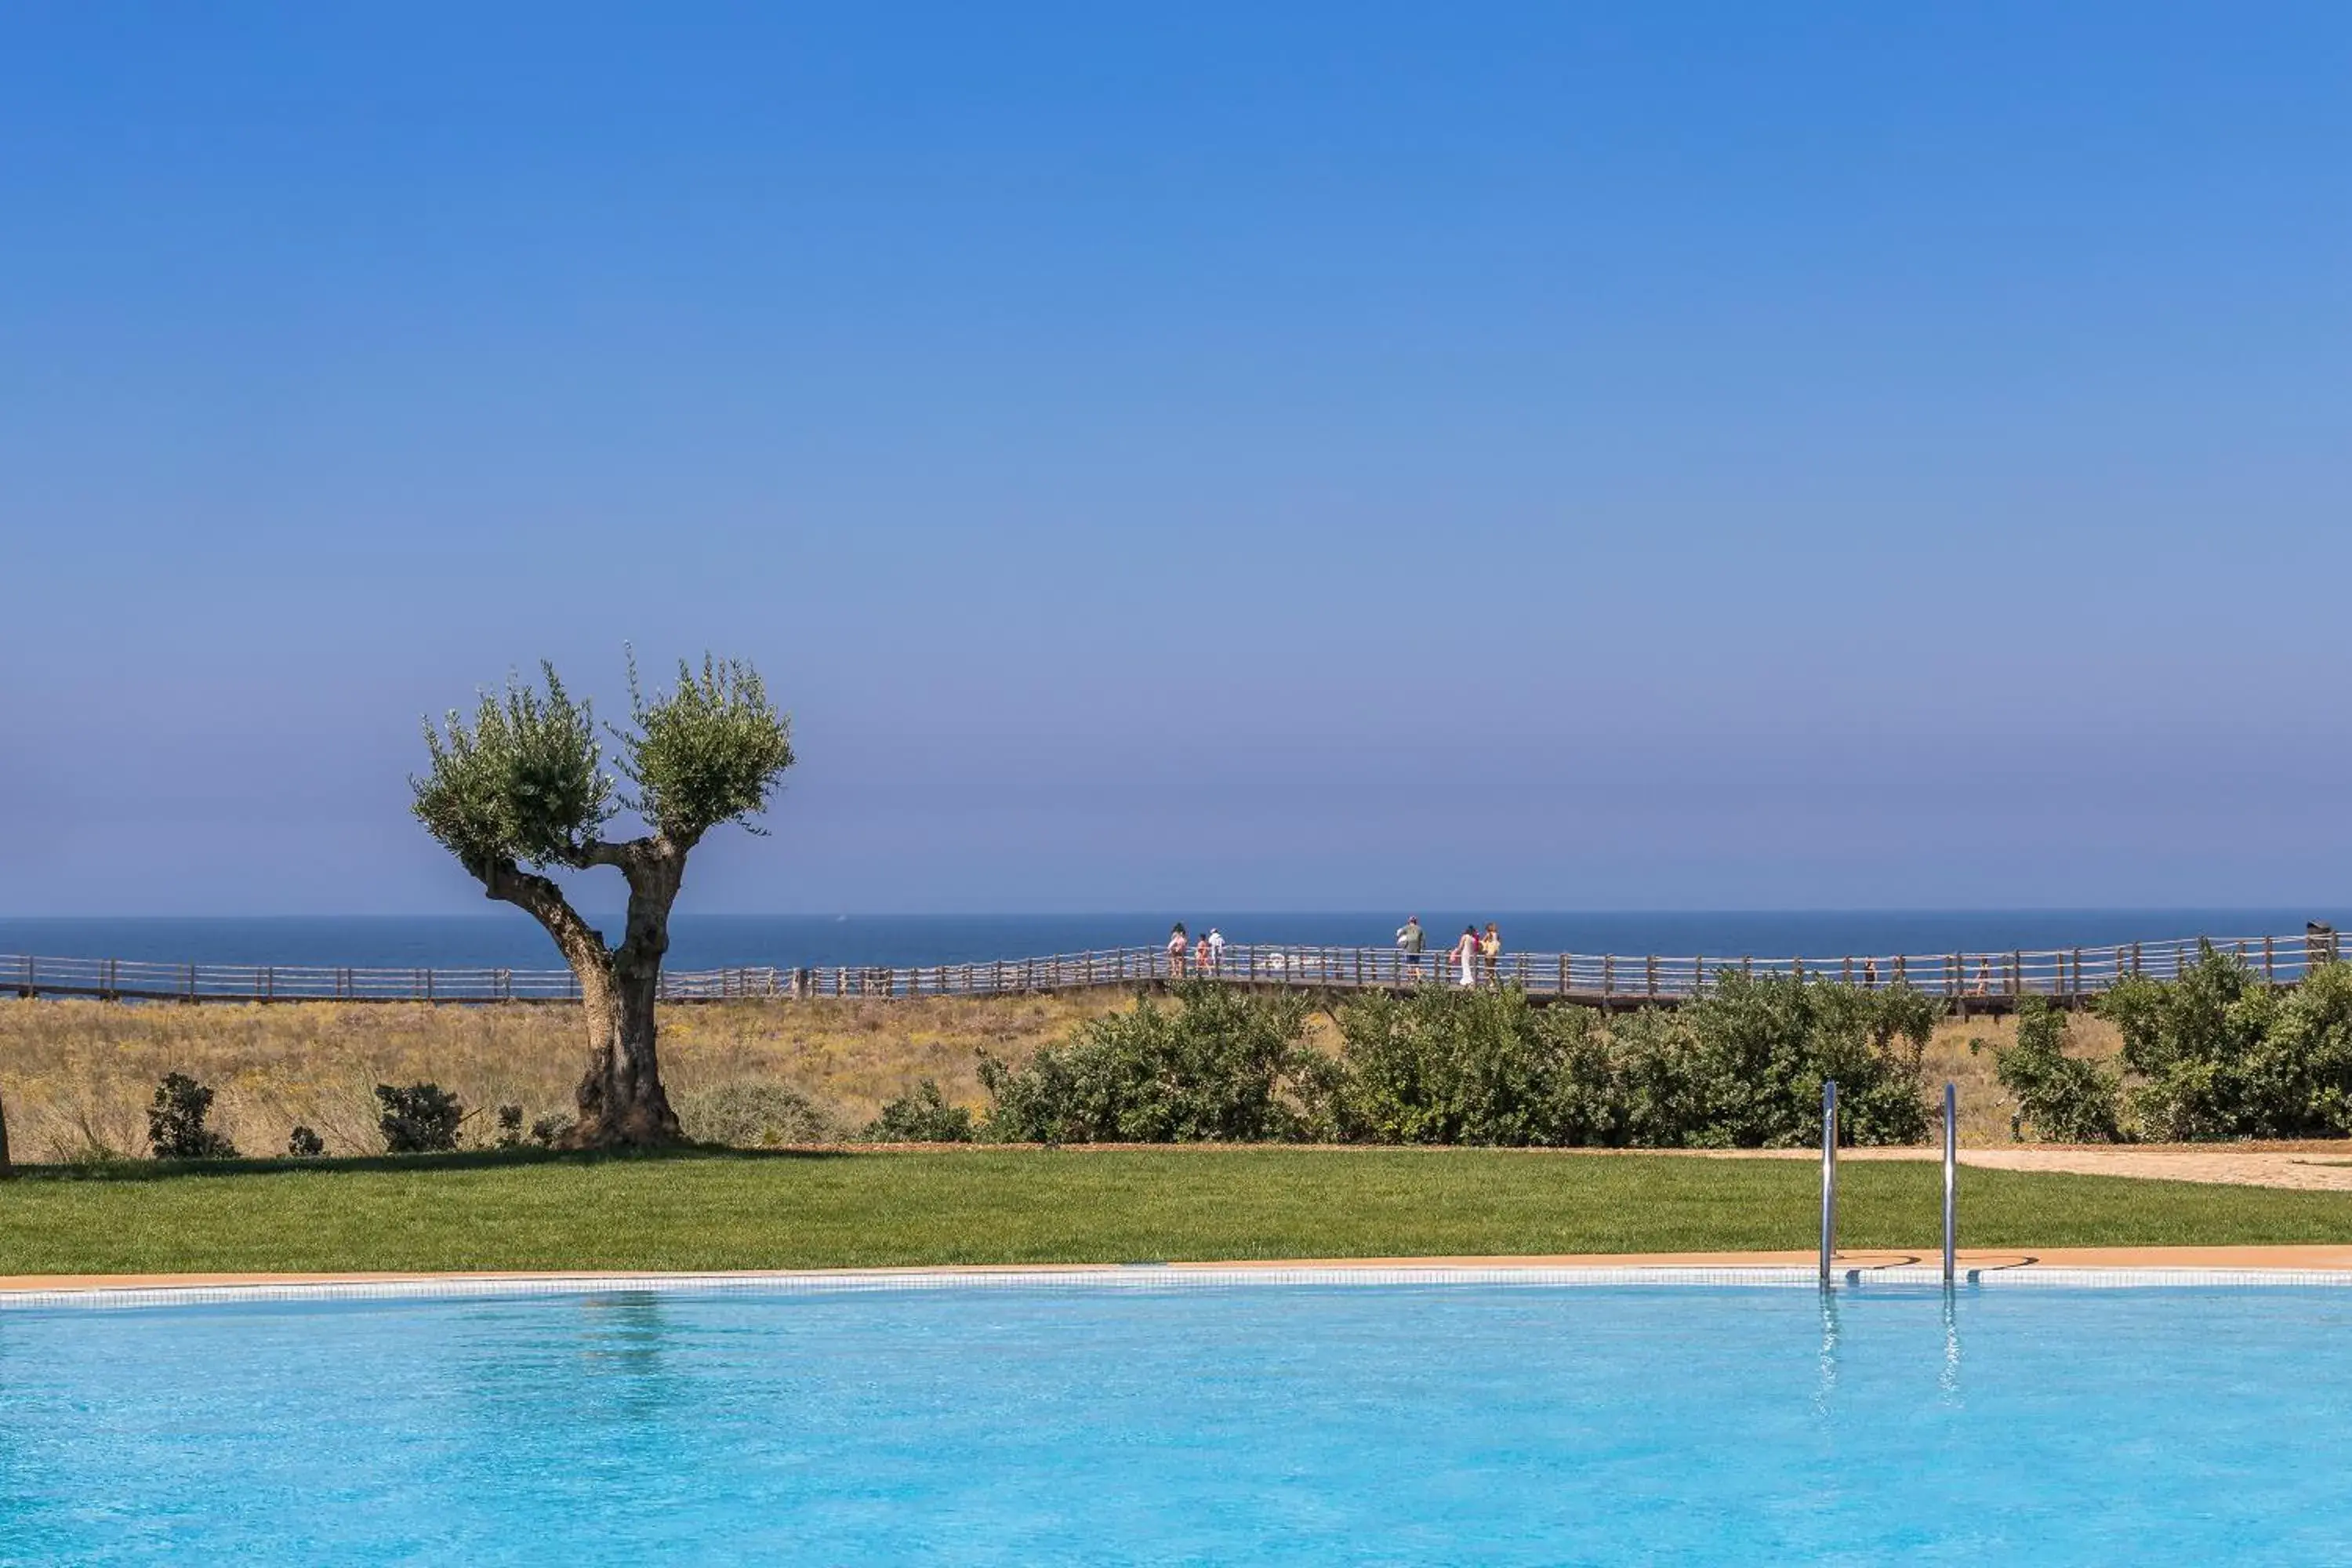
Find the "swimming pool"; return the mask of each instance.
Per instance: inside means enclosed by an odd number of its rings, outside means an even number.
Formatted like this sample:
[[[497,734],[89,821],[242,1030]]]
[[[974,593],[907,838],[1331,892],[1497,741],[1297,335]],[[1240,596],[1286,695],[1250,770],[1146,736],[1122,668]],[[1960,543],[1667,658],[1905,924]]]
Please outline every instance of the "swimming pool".
[[[1937,1290],[1609,1286],[1220,1284],[1164,1289],[1130,1280],[1118,1289],[1040,1286],[801,1292],[619,1290],[521,1298],[269,1301],[106,1311],[59,1306],[0,1310],[0,1563],[1328,1563],[2108,1562],[2310,1563],[2352,1560],[2352,1506],[2339,1438],[2352,1399],[2352,1290],[2327,1288]]]

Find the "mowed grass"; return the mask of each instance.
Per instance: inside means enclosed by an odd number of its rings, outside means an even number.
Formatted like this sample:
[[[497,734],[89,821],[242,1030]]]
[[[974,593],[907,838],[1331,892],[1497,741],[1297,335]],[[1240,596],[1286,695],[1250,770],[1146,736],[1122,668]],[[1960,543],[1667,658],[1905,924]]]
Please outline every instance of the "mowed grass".
[[[38,1170],[0,1186],[0,1274],[520,1269],[671,1269],[1807,1248],[1814,1244],[1818,1170],[1808,1163],[1521,1152],[1196,1148],[1142,1151],[996,1150],[751,1154],[697,1152],[639,1158],[484,1155],[193,1170],[141,1163],[103,1176]],[[2352,1195],[1972,1169],[1963,1173],[1964,1245],[1997,1247],[2352,1241]],[[1940,1172],[1931,1163],[1850,1164],[1842,1174],[1842,1242],[1848,1247],[1929,1247],[1937,1244]]]

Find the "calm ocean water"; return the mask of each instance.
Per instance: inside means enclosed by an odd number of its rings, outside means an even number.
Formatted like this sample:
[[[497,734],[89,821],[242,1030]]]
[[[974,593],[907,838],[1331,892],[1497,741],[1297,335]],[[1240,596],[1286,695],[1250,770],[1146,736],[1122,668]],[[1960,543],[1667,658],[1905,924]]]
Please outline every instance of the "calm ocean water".
[[[1223,914],[1215,910],[1122,914],[782,916],[679,914],[673,927],[672,967],[944,964],[1160,942],[1176,918],[1198,934],[1214,923],[1234,942],[1385,946],[1406,914],[1418,912],[1436,951],[1469,922],[1496,920],[1511,951],[1773,956],[2053,949],[2196,935],[2235,936],[2294,933],[2314,918],[2352,930],[2352,910],[2288,909],[1733,912],[1526,912],[1428,910],[1370,912]],[[128,918],[0,918],[0,953],[173,962],[336,965],[561,967],[550,941],[525,915],[516,912],[421,917]],[[617,918],[603,921],[608,936],[618,932]]]

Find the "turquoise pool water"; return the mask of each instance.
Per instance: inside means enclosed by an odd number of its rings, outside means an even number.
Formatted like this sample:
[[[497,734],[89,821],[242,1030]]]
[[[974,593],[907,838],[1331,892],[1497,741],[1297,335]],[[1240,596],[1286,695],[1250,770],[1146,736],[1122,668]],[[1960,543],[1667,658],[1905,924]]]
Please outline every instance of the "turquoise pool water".
[[[2352,1499],[2341,1433],[2352,1407],[2352,1291],[2150,1289],[1864,1290],[1825,1302],[1808,1289],[1445,1285],[1128,1289],[958,1289],[859,1294],[622,1293],[579,1297],[0,1311],[0,1562],[284,1563],[1874,1563],[2352,1562]]]

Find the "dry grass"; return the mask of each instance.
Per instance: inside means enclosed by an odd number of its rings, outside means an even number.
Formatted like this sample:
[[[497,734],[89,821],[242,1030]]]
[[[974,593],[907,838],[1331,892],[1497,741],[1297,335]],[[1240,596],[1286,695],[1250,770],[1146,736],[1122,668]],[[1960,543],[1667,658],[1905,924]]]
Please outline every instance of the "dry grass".
[[[493,1106],[521,1105],[527,1121],[569,1113],[584,1054],[572,1009],[543,1005],[131,1005],[57,1000],[0,1002],[0,1087],[18,1158],[58,1163],[146,1152],[145,1110],[161,1076],[183,1071],[217,1090],[212,1121],[249,1155],[281,1153],[296,1123],[318,1131],[331,1153],[378,1152],[374,1084],[436,1081],[483,1113],[467,1123],[468,1142],[488,1142]],[[664,1076],[691,1134],[699,1110],[736,1085],[780,1086],[804,1099],[832,1131],[851,1132],[919,1078],[936,1079],[950,1100],[978,1109],[985,1103],[975,1072],[978,1049],[1019,1062],[1084,1019],[1129,1004],[1099,994],[953,1000],[753,1002],[670,1007],[663,1016]],[[2011,1019],[1978,1019],[1940,1025],[1926,1057],[1931,1090],[1948,1079],[1959,1084],[1964,1142],[1979,1147],[2012,1142],[2009,1106],[1994,1079],[1991,1050],[1970,1053],[1970,1038],[2006,1044],[2015,1034]],[[2104,1057],[2120,1046],[2111,1025],[2077,1016],[2072,1033],[2075,1049]],[[1328,1047],[1335,1043],[1328,1018],[1318,1014],[1312,1038]]]
[[[585,1056],[575,1009],[549,1005],[131,1005],[60,1000],[0,1001],[0,1090],[18,1158],[58,1162],[147,1152],[145,1112],[159,1078],[182,1071],[217,1090],[211,1121],[247,1154],[282,1153],[293,1125],[311,1126],[333,1153],[380,1152],[373,1085],[435,1081],[484,1113],[467,1122],[467,1142],[487,1142],[493,1106],[520,1104],[529,1121],[569,1113]],[[782,1085],[806,1098],[834,1128],[854,1130],[919,1077],[935,1078],[951,1100],[981,1106],[976,1049],[1018,1061],[1086,1018],[1123,1004],[1097,995],[941,1001],[751,1002],[671,1007],[663,1016],[664,1077],[691,1133],[697,1101],[738,1084]]]
[[[1939,1106],[1942,1083],[1949,1080],[1958,1087],[1962,1142],[1974,1147],[2006,1144],[2016,1141],[2011,1120],[2012,1107],[1995,1078],[1993,1047],[2015,1043],[2015,1020],[2010,1017],[1948,1019],[1939,1025],[1927,1050],[1925,1067],[1930,1092]],[[2084,1013],[2070,1016],[2069,1052],[2103,1058],[2119,1052],[2122,1039],[2113,1025]],[[1970,1040],[1983,1041],[1983,1048],[1971,1052]]]

